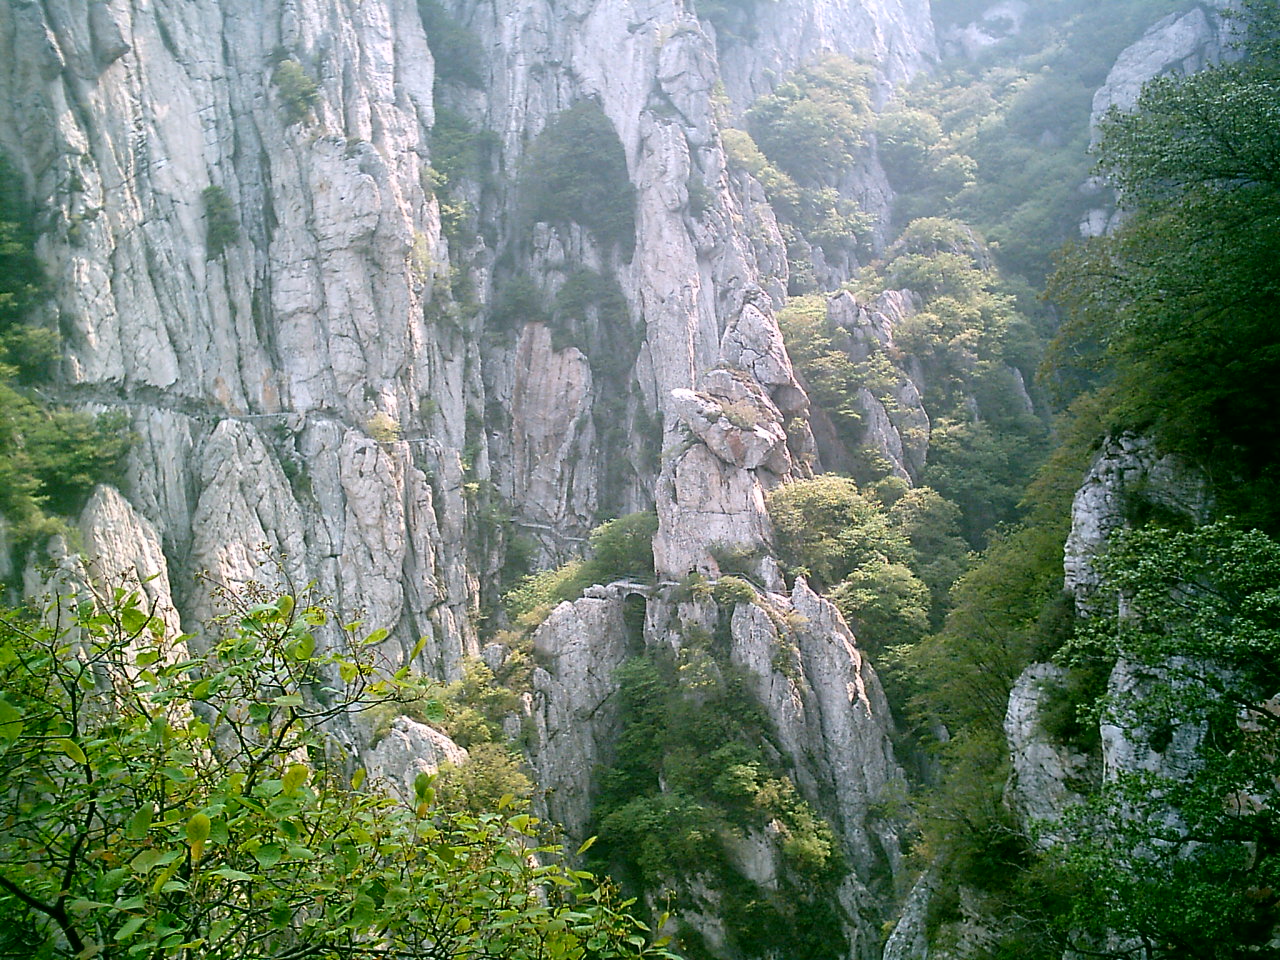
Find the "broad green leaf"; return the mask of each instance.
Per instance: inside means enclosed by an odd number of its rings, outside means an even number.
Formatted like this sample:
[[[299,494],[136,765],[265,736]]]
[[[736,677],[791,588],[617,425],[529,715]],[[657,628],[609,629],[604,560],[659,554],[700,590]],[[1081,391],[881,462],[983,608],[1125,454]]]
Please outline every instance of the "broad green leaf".
[[[122,942],[129,939],[140,930],[145,923],[147,918],[144,916],[134,917],[125,922],[112,938],[118,942]]]
[[[120,611],[120,617],[121,625],[128,634],[139,634],[147,624],[148,618],[143,612],[136,607],[127,607]]]
[[[423,704],[424,716],[429,723],[440,724],[444,723],[447,717],[445,708],[441,701],[435,698],[431,698]]]
[[[132,859],[130,866],[136,874],[145,874],[159,864],[164,857],[165,851],[157,848],[144,850]]]
[[[0,695],[0,737],[11,739],[16,739],[19,734],[12,733],[10,728],[16,724],[20,729],[23,715],[21,710]]]
[[[287,796],[292,796],[307,780],[310,774],[310,770],[304,763],[293,763],[282,777],[282,791]]]
[[[253,851],[253,856],[263,868],[271,868],[283,858],[284,854],[284,850],[280,845],[273,843],[268,843],[262,845]]]
[[[125,832],[126,838],[132,840],[140,840],[144,838],[153,820],[154,812],[151,804],[145,804],[136,811],[130,819]]]
[[[158,875],[152,884],[151,890],[153,895],[161,893],[174,875],[182,862],[176,859],[162,871]]]
[[[313,634],[309,632],[302,634],[293,645],[292,650],[294,656],[300,660],[306,660],[312,657],[316,647],[316,640]]]
[[[186,838],[189,844],[202,843],[209,838],[212,824],[209,816],[201,812],[197,812],[188,819],[185,831]]]
[[[591,836],[584,841],[579,847],[576,852],[580,856],[592,847],[598,838],[595,836]]]
[[[99,895],[104,896],[114,894],[131,875],[131,871],[125,868],[116,868],[105,873],[98,878],[96,888]]]
[[[299,707],[303,706],[303,697],[299,694],[288,694],[280,696],[274,698],[272,702],[274,705],[282,707]]]
[[[73,740],[69,738],[57,738],[51,741],[51,745],[59,749],[70,758],[77,763],[82,764],[86,763],[86,757],[80,746]]]
[[[428,640],[428,636],[421,636],[411,651],[409,658],[410,661],[416,660],[423,651]]]

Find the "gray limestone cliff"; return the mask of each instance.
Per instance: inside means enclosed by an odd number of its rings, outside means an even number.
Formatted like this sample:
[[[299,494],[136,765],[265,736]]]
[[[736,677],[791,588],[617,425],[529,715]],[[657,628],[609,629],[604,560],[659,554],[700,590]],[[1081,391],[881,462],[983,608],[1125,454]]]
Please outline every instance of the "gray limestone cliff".
[[[444,14],[475,39],[480,56],[467,83],[437,75],[433,37],[410,0],[308,0],[291,4],[93,2],[7,3],[0,12],[0,142],[42,210],[40,254],[56,294],[49,312],[66,334],[58,398],[127,410],[137,437],[124,496],[158,529],[184,614],[200,614],[208,604],[188,575],[204,569],[227,581],[249,576],[259,544],[289,556],[290,574],[388,626],[400,651],[427,634],[422,668],[456,676],[463,655],[476,653],[475,606],[516,531],[535,540],[544,559],[562,559],[600,517],[665,499],[663,534],[702,552],[697,523],[681,524],[679,463],[656,469],[656,452],[676,439],[681,390],[697,390],[717,363],[745,372],[780,416],[803,416],[807,407],[771,317],[786,279],[782,242],[770,218],[752,227],[755,185],[727,169],[712,98],[720,81],[744,104],[780,73],[821,52],[874,53],[884,82],[902,79],[934,55],[923,0],[770,4],[756,45],[721,37],[679,3],[453,6]],[[635,251],[629,258],[580,227],[544,224],[523,240],[517,180],[525,147],[560,109],[595,99],[617,132],[635,194]],[[616,278],[639,343],[606,384],[583,352],[517,316],[514,337],[489,336],[501,256],[514,257],[549,292],[579,268]],[[441,100],[488,139],[490,180],[468,172],[443,192],[432,178]],[[712,495],[733,498],[747,525],[762,523],[752,468],[726,462]],[[208,220],[209,190],[231,204],[233,236],[213,238]],[[621,393],[610,437],[597,416],[607,388]],[[712,202],[692,214],[688,185],[697,180]],[[641,441],[638,435],[665,418],[665,435]],[[773,452],[772,474],[785,477],[784,452]],[[512,517],[506,530],[485,529],[499,513]]]
[[[1098,143],[1099,126],[1111,110],[1126,112],[1133,110],[1144,85],[1155,78],[1168,75],[1187,75],[1239,55],[1234,46],[1239,25],[1230,15],[1238,6],[1231,0],[1208,0],[1181,14],[1172,13],[1156,22],[1137,40],[1121,53],[1092,100],[1091,125],[1094,147]],[[1082,236],[1101,236],[1118,224],[1119,213],[1112,201],[1089,210],[1081,220],[1080,228]],[[1082,189],[1087,194],[1106,195],[1106,183],[1093,177]]]
[[[402,664],[425,636],[416,668],[442,679],[457,679],[519,551],[546,566],[578,553],[587,532],[605,517],[657,506],[659,574],[717,573],[718,549],[755,550],[761,586],[780,590],[763,494],[814,459],[807,398],[791,367],[773,316],[787,288],[785,243],[757,182],[726,164],[718,111],[740,111],[789,71],[822,53],[872,56],[881,93],[935,57],[927,0],[789,0],[759,5],[754,39],[712,23],[678,0],[589,0],[436,4],[411,0],[12,0],[0,6],[0,144],[40,211],[38,254],[54,290],[45,319],[63,332],[65,357],[50,395],[70,405],[127,412],[135,439],[120,490],[100,490],[83,517],[85,552],[102,573],[150,575],[165,615],[190,626],[216,607],[210,583],[247,582],[271,556],[289,583],[315,583],[341,613],[387,629],[387,662]],[[773,601],[809,619],[799,636],[802,678],[785,678],[760,658],[775,628],[747,613],[735,618],[736,655],[754,671],[809,793],[820,797],[856,870],[845,893],[864,957],[874,948],[859,872],[896,870],[896,830],[867,811],[896,773],[884,696],[834,609],[800,586]],[[611,672],[626,648],[616,598],[586,598],[553,614],[534,642],[545,659],[527,710],[537,720],[535,766],[571,829],[585,822],[592,766],[609,751]],[[526,157],[565,109],[594,103],[616,137],[634,198],[632,235],[617,237],[577,222],[530,222]],[[426,729],[399,719],[366,759],[387,781],[402,786],[452,752]],[[510,292],[525,281],[560,313],[511,304]],[[592,296],[566,307],[585,282]],[[904,471],[919,454],[904,444]]]
[[[1190,763],[1200,734],[1192,727],[1179,728],[1171,743],[1157,750],[1149,742],[1138,742],[1113,723],[1102,723],[1100,756],[1093,758],[1073,746],[1052,741],[1040,724],[1047,696],[1065,677],[1064,667],[1038,662],[1025,668],[1011,692],[1005,723],[1012,768],[1007,799],[1026,826],[1036,825],[1045,843],[1058,836],[1053,827],[1070,805],[1081,800],[1099,780],[1113,778],[1118,771],[1159,770],[1172,773]],[[1176,456],[1160,452],[1149,438],[1122,434],[1103,444],[1074,498],[1071,527],[1064,550],[1064,591],[1073,599],[1078,615],[1089,616],[1092,597],[1100,585],[1093,560],[1117,531],[1153,515],[1177,518],[1184,522],[1201,523],[1208,521],[1212,504],[1207,479]],[[1107,682],[1110,694],[1123,694],[1150,681],[1149,671],[1122,659],[1111,672]]]
[[[727,622],[728,662],[740,671],[771,724],[771,746],[801,792],[834,828],[847,872],[835,891],[842,933],[856,958],[879,957],[879,924],[889,906],[884,885],[903,876],[901,814],[894,812],[895,800],[905,796],[905,775],[894,757],[889,709],[877,678],[833,604],[813,593],[801,578],[789,594],[764,591],[720,609],[714,600],[683,600],[675,583],[651,587],[622,582],[589,590],[585,598],[560,604],[533,636],[540,663],[525,707],[538,734],[530,759],[545,797],[546,812],[577,836],[591,823],[591,794],[598,770],[612,762],[620,721],[615,674],[627,659],[647,650],[679,657],[691,634],[712,632],[718,622]],[[749,830],[727,844],[727,857],[742,883],[754,884],[765,899],[790,872],[780,830]],[[721,893],[708,877],[670,877],[669,888],[682,890],[682,901],[701,905],[679,913],[711,945],[723,940],[716,908]],[[628,629],[626,606],[639,603],[645,616]]]

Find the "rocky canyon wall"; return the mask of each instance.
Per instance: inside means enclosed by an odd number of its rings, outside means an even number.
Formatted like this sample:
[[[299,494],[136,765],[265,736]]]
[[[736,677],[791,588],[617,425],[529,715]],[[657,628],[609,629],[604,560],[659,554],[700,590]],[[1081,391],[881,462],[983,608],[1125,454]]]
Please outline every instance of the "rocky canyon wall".
[[[825,52],[871,58],[881,94],[934,56],[927,0],[784,0],[753,5],[751,38],[711,23],[679,0],[457,3],[447,8],[406,0],[13,0],[0,7],[0,143],[39,209],[39,254],[53,290],[43,322],[62,331],[64,358],[50,397],[89,411],[124,410],[135,437],[122,490],[99,492],[83,519],[83,546],[101,571],[155,575],[174,619],[192,625],[214,609],[211,583],[244,583],[273,555],[287,584],[315,583],[343,615],[390,631],[382,646],[389,666],[400,666],[425,635],[417,669],[450,680],[480,648],[481,626],[517,541],[543,566],[571,556],[600,519],[656,507],[658,576],[718,575],[715,549],[752,552],[760,591],[796,614],[799,673],[786,677],[772,662],[779,628],[745,604],[733,617],[734,658],[754,679],[801,787],[833,822],[854,870],[843,898],[860,957],[875,950],[865,878],[898,871],[895,827],[867,810],[897,777],[883,695],[835,609],[800,585],[787,596],[772,558],[764,492],[813,459],[807,404],[772,316],[786,291],[786,247],[758,184],[728,164],[719,129],[788,71]],[[550,811],[578,829],[585,825],[592,764],[609,753],[611,673],[625,653],[615,600],[603,595],[557,611],[536,640],[549,661],[536,680],[537,772],[563,789]],[[631,236],[608,236],[579,223],[538,221],[527,204],[527,154],[558,115],[593,102],[615,132],[634,199]],[[578,306],[570,340],[535,310],[497,309],[517,281],[548,302],[587,276],[621,295]],[[647,602],[646,644],[672,643],[673,601],[659,589]],[[411,769],[415,730],[404,727],[380,764]],[[467,139],[470,160],[447,170],[448,130]]]

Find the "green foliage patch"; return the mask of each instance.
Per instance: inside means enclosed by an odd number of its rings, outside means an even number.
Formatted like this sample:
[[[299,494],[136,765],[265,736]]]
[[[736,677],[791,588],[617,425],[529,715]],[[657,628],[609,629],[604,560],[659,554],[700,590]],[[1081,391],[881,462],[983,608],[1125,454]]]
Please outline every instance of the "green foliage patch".
[[[1082,357],[1094,379],[1114,386],[1117,425],[1154,432],[1164,446],[1246,481],[1222,488],[1227,508],[1245,520],[1275,530],[1280,524],[1273,489],[1280,431],[1272,412],[1280,402],[1280,347],[1276,335],[1274,306],[1280,287],[1275,265],[1280,255],[1279,111],[1280,63],[1264,34],[1251,42],[1252,59],[1178,79],[1163,79],[1147,85],[1132,115],[1113,114],[1105,124],[1099,162],[1119,186],[1130,216],[1114,235],[1090,241],[1065,255],[1050,292],[1072,312],[1055,351],[1060,362]],[[1276,17],[1271,4],[1259,4],[1257,13]]]
[[[765,956],[791,942],[797,922],[810,923],[807,956],[818,958],[845,956],[848,948],[834,891],[845,871],[833,830],[798,793],[791,778],[778,766],[765,719],[742,672],[728,662],[727,650],[714,637],[688,627],[680,654],[650,652],[628,661],[617,673],[622,727],[615,762],[601,773],[595,810],[600,838],[593,851],[602,866],[623,877],[639,891],[654,892],[670,888],[674,880],[696,874],[720,892],[720,909],[734,950],[745,956]],[[749,831],[776,835],[784,867],[777,890],[768,890],[746,879],[733,864],[732,846]],[[687,929],[678,939],[680,949],[697,956],[703,947]]]
[[[864,250],[874,225],[873,219],[837,189],[864,152],[871,120],[868,67],[833,54],[795,72],[771,94],[759,99],[746,114],[748,131],[728,129],[721,132],[730,163],[750,173],[762,185],[777,215],[808,242],[834,253]]]
[[[504,597],[507,613],[515,623],[534,627],[547,616],[555,605],[563,601],[576,599],[587,586],[627,579],[650,583],[654,576],[652,540],[657,530],[657,515],[652,512],[640,512],[606,522],[593,530],[589,536],[588,559],[571,561],[556,568],[528,576]]]
[[[477,88],[484,86],[485,51],[478,36],[449,15],[439,0],[418,0],[417,7],[420,18],[427,35],[427,41],[433,57],[437,81]]]
[[[319,99],[319,87],[298,60],[288,56],[278,63],[272,77],[272,83],[277,89],[284,110],[286,123],[290,125],[305,121],[312,115],[313,108]]]
[[[322,648],[315,635],[327,613],[304,595],[227,594],[228,614],[202,626],[203,655],[195,655],[148,610],[137,591],[122,586],[97,597],[59,596],[46,611],[9,611],[0,616],[0,661],[7,679],[0,697],[0,789],[6,814],[0,825],[0,942],[42,958],[79,957],[230,958],[284,956],[342,960],[388,951],[399,957],[567,958],[668,956],[607,884],[567,865],[561,848],[540,840],[541,825],[503,798],[494,812],[462,813],[439,802],[436,778],[419,773],[405,797],[362,787],[364,775],[325,731],[325,723],[397,697],[408,671],[388,676],[377,666],[376,645],[384,632],[363,636],[351,626]]]
[[[635,192],[628,174],[625,153],[612,124],[596,101],[581,101],[553,117],[529,147],[522,166],[520,180],[525,212],[531,221],[559,224],[576,223],[589,229],[604,246],[618,246],[629,259],[635,245]]]
[[[201,194],[205,212],[206,230],[206,249],[208,258],[213,259],[219,257],[226,248],[239,238],[239,224],[234,205],[224,188],[211,185],[203,190]]]
[[[900,224],[922,216],[949,216],[971,223],[993,242],[1002,267],[1037,284],[1052,270],[1055,250],[1075,236],[1082,215],[1106,200],[1079,190],[1090,174],[1091,100],[1120,52],[1155,20],[1191,5],[1160,0],[1115,0],[1100,18],[1095,6],[1082,0],[1048,0],[1027,6],[1020,31],[976,58],[956,57],[902,91],[875,123],[886,171],[899,196],[894,216]],[[937,6],[938,18],[961,24],[976,21],[991,5],[954,0]]]

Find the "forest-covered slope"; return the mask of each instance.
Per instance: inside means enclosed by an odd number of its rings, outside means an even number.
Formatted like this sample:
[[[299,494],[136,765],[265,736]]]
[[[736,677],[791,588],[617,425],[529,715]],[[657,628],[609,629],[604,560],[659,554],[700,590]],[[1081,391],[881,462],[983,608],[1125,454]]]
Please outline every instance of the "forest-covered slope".
[[[593,871],[608,873],[691,959],[1258,955],[1275,935],[1273,828],[1274,508],[1276,17],[1274,1],[1216,2],[1024,0],[633,0],[478,4],[465,0],[305,0],[301,3],[53,1],[0,7],[0,532],[11,599],[96,578],[132,578],[170,629],[188,629],[195,654],[227,597],[257,578],[267,594],[312,582],[336,613],[313,631],[321,651],[344,643],[341,623],[363,623],[382,670],[412,684],[410,703],[324,715],[351,768],[417,796],[419,771],[437,771],[432,797],[470,816],[514,801],[560,824]]]

